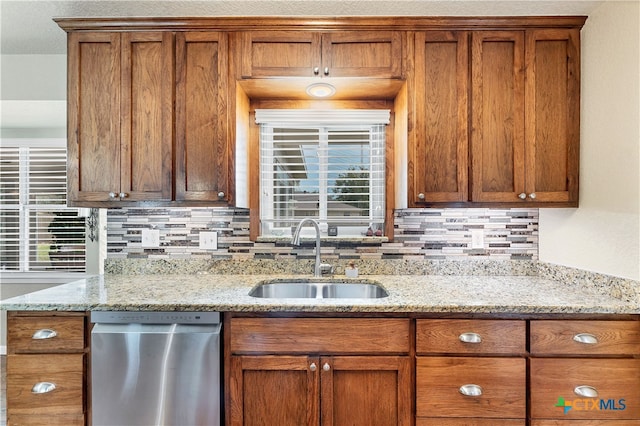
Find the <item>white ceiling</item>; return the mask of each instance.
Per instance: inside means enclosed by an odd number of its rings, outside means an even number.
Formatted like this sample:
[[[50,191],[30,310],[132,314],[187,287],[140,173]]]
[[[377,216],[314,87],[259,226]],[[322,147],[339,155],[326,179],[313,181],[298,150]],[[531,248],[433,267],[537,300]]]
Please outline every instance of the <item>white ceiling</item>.
[[[338,16],[366,15],[375,16],[419,16],[538,15],[589,15],[591,11],[606,0],[568,0],[554,1],[532,0],[507,1],[465,0],[305,0],[215,0],[125,1],[86,0],[82,1],[12,1],[0,0],[1,54],[62,54],[66,53],[65,34],[51,19],[55,17],[162,16],[291,16],[296,15],[319,16],[325,15]]]

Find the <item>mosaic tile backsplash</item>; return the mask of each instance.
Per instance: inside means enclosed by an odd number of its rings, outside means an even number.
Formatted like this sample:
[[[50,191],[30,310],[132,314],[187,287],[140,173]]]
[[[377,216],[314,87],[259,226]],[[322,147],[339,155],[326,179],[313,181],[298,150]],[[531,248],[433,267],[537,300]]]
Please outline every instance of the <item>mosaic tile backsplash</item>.
[[[412,261],[505,260],[525,260],[536,261],[538,257],[538,209],[401,209],[394,213],[395,239],[389,243],[383,238],[336,240],[322,238],[322,259],[337,264],[347,264],[352,261],[364,262],[379,260]],[[107,259],[200,260],[313,260],[314,241],[304,241],[300,247],[293,247],[287,238],[265,238],[253,243],[249,238],[249,213],[248,209],[230,208],[125,208],[107,210]],[[204,250],[199,248],[199,235],[200,231],[218,231],[218,250]],[[141,229],[159,229],[160,248],[142,248]],[[483,235],[483,248],[472,248],[472,230]]]

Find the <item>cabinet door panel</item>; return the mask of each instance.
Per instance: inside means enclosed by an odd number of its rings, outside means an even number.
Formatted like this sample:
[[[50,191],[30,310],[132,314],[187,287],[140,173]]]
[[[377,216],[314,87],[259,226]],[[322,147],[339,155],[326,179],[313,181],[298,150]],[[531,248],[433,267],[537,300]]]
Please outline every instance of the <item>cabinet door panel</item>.
[[[361,357],[321,357],[322,422],[324,426],[338,425],[385,426],[407,426],[411,424],[411,373],[409,357],[396,357],[365,356]]]
[[[387,78],[400,78],[402,73],[402,40],[400,32],[392,31],[343,31],[345,32],[327,33],[322,36],[322,75],[329,77],[364,77]]]
[[[245,426],[256,425],[281,425],[286,426],[319,425],[319,359],[305,356],[233,356],[231,360],[230,385],[231,410],[229,421],[231,425]]]
[[[176,200],[185,201],[227,201],[231,199],[229,180],[232,159],[228,145],[227,82],[227,37],[224,33],[206,32],[194,32],[176,34],[176,65],[177,69],[176,104]]]
[[[578,192],[579,96],[580,87],[579,70],[579,30],[527,30],[526,39],[526,67],[527,71],[526,102],[526,190],[527,194],[536,193],[535,201],[544,202],[562,202],[577,201]]]
[[[640,419],[640,359],[539,359],[535,358],[530,360],[530,394],[531,414],[532,418],[595,419]],[[587,397],[576,394],[575,389],[580,386],[590,386],[597,391],[597,397]]]
[[[172,156],[173,62],[172,33],[143,33],[126,33],[122,35],[122,67],[121,162],[121,191],[127,194],[127,199],[139,201],[148,200],[171,200],[172,172]]]
[[[415,124],[408,169],[410,204],[416,206],[425,202],[448,202],[467,201],[468,193],[468,60],[468,34],[464,32],[444,32],[435,31],[417,33],[415,40]]]
[[[68,35],[68,164],[67,168],[68,190],[67,200],[72,206],[75,201],[110,201],[109,193],[120,191],[120,48],[120,35],[113,33],[74,33]]]
[[[472,164],[472,200],[483,202],[519,202],[518,195],[525,190],[524,159],[524,34],[520,32],[501,31],[489,32],[473,32],[472,39],[472,119],[473,126],[471,136]]]
[[[314,68],[321,68],[321,34],[316,32],[298,31],[253,31],[243,34],[243,55],[241,68],[242,78],[251,78],[289,76],[314,77]]]

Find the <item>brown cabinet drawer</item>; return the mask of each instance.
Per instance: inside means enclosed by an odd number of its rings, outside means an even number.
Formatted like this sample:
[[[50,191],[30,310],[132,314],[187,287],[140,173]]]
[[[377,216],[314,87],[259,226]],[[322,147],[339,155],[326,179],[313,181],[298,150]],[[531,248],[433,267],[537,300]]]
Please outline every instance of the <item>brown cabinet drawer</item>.
[[[588,321],[566,320],[537,320],[530,323],[530,350],[532,354],[541,355],[622,355],[635,355],[640,354],[640,321]]]
[[[430,353],[495,354],[518,354],[526,352],[526,322],[515,320],[501,320],[424,319],[416,321],[416,353]]]
[[[489,419],[467,418],[462,419],[446,418],[418,418],[416,422],[416,426],[526,426],[526,419],[497,419],[493,418]]]
[[[338,318],[231,318],[231,353],[257,353],[261,354],[274,353],[306,354],[313,353],[338,354],[401,354],[408,353],[410,348],[409,333],[410,319]]]
[[[526,363],[524,358],[456,357],[416,357],[416,409],[417,417],[451,417],[524,419],[526,415]],[[460,387],[471,384],[481,387],[483,393],[478,396],[469,396],[461,394]]]
[[[80,415],[84,413],[83,388],[84,354],[31,355],[9,354],[7,358],[7,399],[8,415],[40,415],[75,414]],[[33,393],[32,389],[35,384],[43,382],[53,383],[56,387],[52,391],[44,393]]]
[[[58,317],[46,316],[20,316],[8,315],[7,340],[10,353],[58,353],[83,352],[85,345],[84,316],[62,316]]]
[[[530,387],[531,416],[535,418],[560,418],[564,420],[579,419],[640,419],[640,359],[569,359],[535,358],[530,360]],[[593,397],[575,394],[575,388],[588,385],[597,391],[597,396]],[[564,409],[571,404],[571,409]]]
[[[532,420],[530,424],[532,426],[637,426],[640,424],[639,420],[567,420],[547,419],[542,420]]]
[[[85,416],[81,414],[58,414],[54,416],[44,414],[40,415],[16,415],[10,414],[7,419],[7,425],[10,426],[85,426]]]

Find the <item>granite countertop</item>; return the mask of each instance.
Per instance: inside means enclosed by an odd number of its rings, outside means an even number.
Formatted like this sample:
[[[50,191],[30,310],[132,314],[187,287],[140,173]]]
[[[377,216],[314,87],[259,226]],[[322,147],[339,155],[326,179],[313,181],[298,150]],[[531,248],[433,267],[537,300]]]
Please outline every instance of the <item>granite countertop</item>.
[[[260,282],[288,278],[293,276],[263,275],[191,274],[187,275],[119,275],[115,274],[92,277],[2,301],[1,310],[64,311],[109,310],[160,311],[308,312],[419,313],[563,314],[568,313],[614,314],[640,314],[640,300],[626,300],[605,294],[594,285],[587,283],[578,286],[536,276],[455,276],[433,275],[362,275],[359,280],[377,281],[389,292],[389,297],[378,299],[265,299],[248,296],[249,291]],[[301,275],[294,278],[313,279],[308,275]],[[348,281],[344,276],[335,278]]]

